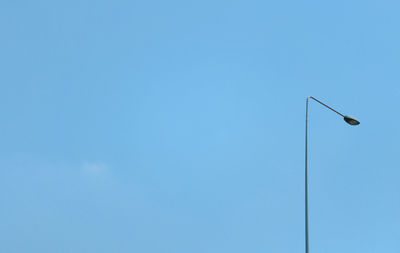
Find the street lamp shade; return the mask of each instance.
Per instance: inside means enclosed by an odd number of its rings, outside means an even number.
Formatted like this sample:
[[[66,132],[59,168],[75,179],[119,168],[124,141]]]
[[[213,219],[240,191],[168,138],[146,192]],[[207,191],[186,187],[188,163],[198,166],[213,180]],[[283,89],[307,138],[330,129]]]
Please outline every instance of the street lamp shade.
[[[353,116],[344,116],[344,119],[348,124],[353,125],[359,125],[360,123],[358,119],[357,119]]]

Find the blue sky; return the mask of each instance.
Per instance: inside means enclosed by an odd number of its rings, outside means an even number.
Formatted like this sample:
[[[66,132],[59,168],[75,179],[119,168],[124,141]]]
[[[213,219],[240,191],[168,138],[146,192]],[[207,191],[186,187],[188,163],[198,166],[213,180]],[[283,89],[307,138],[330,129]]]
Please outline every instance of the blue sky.
[[[310,171],[310,252],[330,252],[398,253],[400,248],[399,120],[400,96],[399,3],[395,1],[117,1],[7,1],[0,2],[0,88],[0,144],[0,252],[64,253],[114,252],[178,253],[265,252],[283,253],[304,252],[304,117],[306,96],[312,95],[344,113],[358,116],[362,125],[351,127],[333,113],[314,102],[310,103],[309,167]]]

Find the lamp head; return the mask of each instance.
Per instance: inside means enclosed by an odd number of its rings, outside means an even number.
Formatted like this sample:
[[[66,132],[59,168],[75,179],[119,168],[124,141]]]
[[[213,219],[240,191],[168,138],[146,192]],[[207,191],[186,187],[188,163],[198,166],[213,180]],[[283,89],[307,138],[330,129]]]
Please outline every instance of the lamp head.
[[[353,116],[344,116],[344,119],[348,124],[353,125],[359,125],[360,123],[360,121]]]

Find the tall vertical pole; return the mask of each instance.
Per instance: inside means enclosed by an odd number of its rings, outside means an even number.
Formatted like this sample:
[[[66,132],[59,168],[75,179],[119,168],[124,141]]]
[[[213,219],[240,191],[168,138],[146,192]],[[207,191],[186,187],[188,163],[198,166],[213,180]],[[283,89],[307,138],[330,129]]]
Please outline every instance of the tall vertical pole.
[[[308,222],[308,109],[309,97],[307,97],[306,104],[306,113],[305,132],[305,249],[306,253],[309,253],[309,241]]]
[[[311,96],[309,96],[306,100],[306,109],[305,136],[305,253],[309,253],[309,224],[308,203],[308,111],[309,99],[312,99],[327,108],[331,110],[337,114],[343,117],[346,122],[351,125],[357,125],[361,123],[355,118],[351,116],[346,116],[331,107],[327,105],[315,98]]]

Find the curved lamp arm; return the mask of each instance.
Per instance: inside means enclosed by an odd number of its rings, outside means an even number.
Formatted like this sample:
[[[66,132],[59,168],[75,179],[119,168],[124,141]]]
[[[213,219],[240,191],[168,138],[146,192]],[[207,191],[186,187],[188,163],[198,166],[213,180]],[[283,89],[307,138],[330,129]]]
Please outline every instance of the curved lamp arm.
[[[322,102],[315,98],[311,96],[310,96],[308,97],[307,98],[307,105],[308,103],[309,98],[310,98],[324,106],[329,109],[341,116],[342,116],[345,121],[349,124],[352,125],[356,125],[360,124],[360,121],[353,116],[345,115],[344,115],[331,107]]]
[[[343,117],[345,117],[345,115],[343,115],[343,114],[339,112],[327,105],[315,98],[311,96],[310,95],[307,99],[311,98],[312,99],[326,107],[331,110]]]

